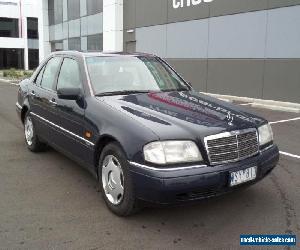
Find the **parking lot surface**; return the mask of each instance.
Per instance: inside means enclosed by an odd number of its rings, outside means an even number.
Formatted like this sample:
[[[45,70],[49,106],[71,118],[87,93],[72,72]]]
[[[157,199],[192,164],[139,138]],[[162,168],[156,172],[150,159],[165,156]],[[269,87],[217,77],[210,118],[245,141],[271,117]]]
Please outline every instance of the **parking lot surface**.
[[[17,87],[9,84],[0,82],[0,221],[0,249],[248,249],[239,245],[240,234],[280,234],[293,233],[300,237],[300,159],[282,154],[278,167],[263,181],[247,189],[216,198],[202,201],[197,204],[178,207],[149,208],[136,215],[129,218],[119,218],[108,211],[99,193],[96,180],[85,170],[61,154],[53,150],[38,154],[33,154],[26,149],[23,137],[23,127],[17,117],[15,110]],[[272,124],[275,135],[275,139],[281,151],[294,155],[300,155],[300,120]],[[299,114],[257,109],[244,106],[242,107],[267,118],[271,122],[295,118],[300,116]],[[268,249],[277,249],[273,247]]]

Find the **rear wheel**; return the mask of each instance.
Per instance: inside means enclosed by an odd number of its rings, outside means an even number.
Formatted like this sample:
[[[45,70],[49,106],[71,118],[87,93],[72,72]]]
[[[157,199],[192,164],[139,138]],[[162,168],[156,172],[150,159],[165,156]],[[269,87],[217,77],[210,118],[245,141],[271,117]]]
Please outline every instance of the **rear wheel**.
[[[27,112],[25,116],[24,123],[24,128],[25,142],[29,150],[33,152],[39,152],[45,150],[46,146],[44,143],[40,142],[40,141],[36,133],[34,125],[32,119],[31,115]]]
[[[103,197],[109,209],[114,213],[119,216],[127,216],[131,215],[135,213],[139,210],[138,202],[136,198],[131,177],[127,160],[124,153],[120,147],[117,143],[109,143],[103,150],[100,157],[98,171],[99,181],[102,192]]]

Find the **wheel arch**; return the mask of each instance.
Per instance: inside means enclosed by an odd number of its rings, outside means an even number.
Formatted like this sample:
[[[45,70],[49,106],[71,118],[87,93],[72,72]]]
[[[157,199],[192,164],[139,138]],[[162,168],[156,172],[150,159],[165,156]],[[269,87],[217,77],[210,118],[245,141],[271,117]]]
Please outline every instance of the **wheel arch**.
[[[109,144],[110,143],[117,143],[121,148],[125,154],[126,155],[124,148],[118,139],[117,140],[114,136],[107,134],[105,134],[100,137],[95,145],[94,160],[94,165],[97,177],[99,178],[98,173],[98,164],[100,157],[101,154],[105,146]]]
[[[26,113],[29,111],[29,106],[26,104],[24,104],[21,110],[21,120],[24,125]]]

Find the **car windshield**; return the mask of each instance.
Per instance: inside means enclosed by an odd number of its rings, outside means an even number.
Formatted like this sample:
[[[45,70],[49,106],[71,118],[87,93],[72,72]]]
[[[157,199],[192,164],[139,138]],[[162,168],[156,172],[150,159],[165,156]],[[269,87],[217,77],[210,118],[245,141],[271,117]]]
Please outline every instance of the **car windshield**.
[[[189,90],[190,88],[168,65],[159,58],[151,57],[100,57],[95,56],[86,58],[91,83],[96,94],[97,95],[103,95],[129,93],[157,91],[180,91]]]

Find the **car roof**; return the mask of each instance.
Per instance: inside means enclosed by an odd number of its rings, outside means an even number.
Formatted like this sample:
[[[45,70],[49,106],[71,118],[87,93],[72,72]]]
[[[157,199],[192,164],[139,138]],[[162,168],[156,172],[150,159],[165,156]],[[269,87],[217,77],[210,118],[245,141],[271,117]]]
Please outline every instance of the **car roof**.
[[[110,52],[92,51],[87,51],[89,52],[83,51],[56,51],[58,52],[53,52],[52,55],[69,55],[73,56],[92,57],[96,57],[94,56],[103,57],[136,57],[140,56],[149,57],[154,57],[155,55],[150,54],[146,53],[136,52],[137,53],[118,52]]]

